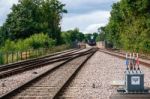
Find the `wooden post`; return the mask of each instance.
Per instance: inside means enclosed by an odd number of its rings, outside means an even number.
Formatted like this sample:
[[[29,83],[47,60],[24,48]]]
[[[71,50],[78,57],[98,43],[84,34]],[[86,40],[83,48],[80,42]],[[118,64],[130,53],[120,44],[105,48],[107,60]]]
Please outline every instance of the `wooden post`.
[[[28,54],[26,49],[26,61],[27,59],[27,54]]]
[[[37,49],[37,58],[39,55],[39,49]]]
[[[18,61],[18,50],[17,52],[17,63]]]
[[[13,51],[11,52],[12,56],[11,54],[12,58],[11,62],[13,63],[14,59]]]
[[[46,48],[44,48],[44,56],[46,53]]]
[[[9,55],[8,57],[8,52],[6,52],[6,64],[8,64],[8,59]]]
[[[29,55],[29,59],[30,57],[30,48],[28,51]]]
[[[0,54],[0,64],[3,64],[3,56],[1,51]]]
[[[21,61],[22,59],[22,50],[20,54],[21,54]]]

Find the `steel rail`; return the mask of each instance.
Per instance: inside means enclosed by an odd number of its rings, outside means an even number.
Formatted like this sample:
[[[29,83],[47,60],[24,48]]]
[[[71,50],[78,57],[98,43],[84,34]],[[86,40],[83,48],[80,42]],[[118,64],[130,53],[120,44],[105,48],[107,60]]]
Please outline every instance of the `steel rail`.
[[[99,49],[100,52],[103,52],[110,55],[123,59],[126,59],[126,56],[124,54],[116,53],[115,51],[115,53],[111,51],[107,50],[103,50],[105,49],[101,50],[103,49]],[[150,62],[146,62],[141,60],[140,58],[139,61],[141,65],[142,63],[142,65],[150,67]]]
[[[33,61],[37,61],[42,60],[46,58],[53,58],[51,57],[55,58],[53,57],[59,57],[55,55],[65,54],[64,55],[68,53],[69,54],[70,53],[74,53],[79,51],[81,50],[70,50],[68,51],[64,51],[54,54],[52,54],[44,56],[37,58],[27,60],[15,63],[5,65],[1,65],[0,67],[0,71],[6,70],[10,68],[13,68],[14,66],[14,68],[18,66],[24,65],[25,64],[29,64],[33,62]]]
[[[25,83],[10,91],[1,96],[0,97],[2,99],[7,99],[14,95],[15,94],[17,94],[15,93],[22,89],[26,87],[26,86],[31,84],[32,83],[36,81],[38,81],[38,79],[40,79],[45,76],[52,72],[53,72],[59,68],[59,67],[64,66],[65,66],[65,64],[77,58],[85,55],[90,55],[88,57],[79,67],[67,81],[66,85],[71,79],[73,79],[73,75],[74,77],[75,75],[76,74],[79,69],[80,71],[81,66],[83,66],[86,61],[96,52],[96,49],[93,49],[88,52],[82,52],[79,54],[72,57],[68,59],[64,62],[59,65],[58,65],[47,71],[43,73],[37,77],[33,78],[32,80],[28,81]],[[60,90],[62,90],[62,89],[65,85],[63,85],[62,88],[60,88],[57,94],[53,96],[55,97],[53,98],[57,97],[58,93],[59,95]]]
[[[43,66],[53,63],[65,60],[75,55],[80,54],[78,53],[70,53],[57,57],[50,59],[45,59],[37,61],[33,61],[32,63],[23,65],[18,67],[18,66],[15,68],[10,69],[3,71],[0,72],[0,78],[2,78],[14,75],[25,71],[26,70],[32,69]],[[89,50],[85,51],[85,53],[91,50],[90,48]]]

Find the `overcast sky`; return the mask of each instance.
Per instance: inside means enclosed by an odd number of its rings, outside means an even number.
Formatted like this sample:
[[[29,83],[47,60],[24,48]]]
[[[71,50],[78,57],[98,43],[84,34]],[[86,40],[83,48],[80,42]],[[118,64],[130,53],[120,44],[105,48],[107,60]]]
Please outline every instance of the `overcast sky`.
[[[65,31],[67,30],[76,28],[76,27],[80,29],[80,31],[87,33],[89,33],[96,32],[98,27],[106,25],[110,16],[111,6],[112,4],[118,1],[119,0],[59,0],[66,4],[66,7],[65,7],[68,11],[68,13],[64,15],[63,14],[63,19],[61,23],[62,27],[62,30]],[[17,0],[0,0],[0,25],[2,25],[5,21],[7,17],[7,14],[10,13],[11,9],[10,9],[15,2],[15,4],[19,1]]]

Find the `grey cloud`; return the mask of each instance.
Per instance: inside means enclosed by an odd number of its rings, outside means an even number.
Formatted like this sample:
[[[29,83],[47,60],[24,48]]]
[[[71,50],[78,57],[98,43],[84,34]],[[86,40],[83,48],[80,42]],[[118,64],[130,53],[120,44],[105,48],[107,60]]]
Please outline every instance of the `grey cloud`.
[[[76,14],[87,13],[97,10],[101,10],[110,11],[111,9],[111,5],[115,2],[117,2],[117,0],[59,0],[62,1],[64,3],[66,3],[66,7],[68,10],[68,12],[72,14],[72,13]]]
[[[63,30],[74,29],[75,27],[79,27],[82,32],[86,31],[87,32],[88,32],[87,29],[88,31],[87,27],[88,27],[92,24],[106,24],[108,21],[108,19],[110,15],[109,11],[95,11],[93,12],[87,13],[85,14],[72,16],[64,17],[63,20],[62,25],[63,29],[62,27]],[[96,28],[95,30],[97,30]]]

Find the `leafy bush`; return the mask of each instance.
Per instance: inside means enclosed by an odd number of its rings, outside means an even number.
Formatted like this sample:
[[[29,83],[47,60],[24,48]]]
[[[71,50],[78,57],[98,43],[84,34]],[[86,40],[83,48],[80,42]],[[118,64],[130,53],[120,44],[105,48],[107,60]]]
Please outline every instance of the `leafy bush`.
[[[30,47],[34,48],[32,49],[37,49],[43,47],[51,47],[55,45],[56,44],[55,40],[52,39],[47,36],[49,35],[45,34],[41,33],[42,34],[37,34],[33,35],[29,38],[25,39],[24,42],[26,44]]]
[[[2,51],[15,51],[16,50],[15,43],[16,42],[10,41],[9,39],[7,40],[6,41],[4,47],[1,48]]]
[[[126,50],[133,52],[135,51],[141,53],[149,53],[150,55],[150,11],[150,0],[121,0],[118,2],[113,4],[111,12],[111,16],[108,23],[105,27],[101,28],[101,32],[105,34],[105,41],[110,42],[113,46],[114,47],[120,48]]]
[[[35,49],[47,47],[47,48],[55,46],[56,42],[56,41],[50,38],[49,37],[47,34],[41,33],[39,34],[35,34],[30,37],[26,39],[22,40],[21,39],[15,42],[13,41],[7,40],[4,45],[5,46],[1,48],[1,51],[7,52],[5,51],[21,51],[29,49]]]

